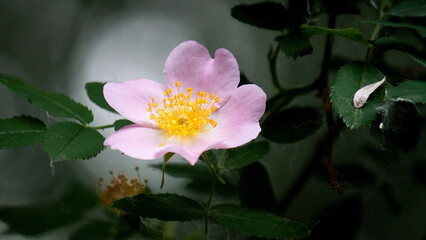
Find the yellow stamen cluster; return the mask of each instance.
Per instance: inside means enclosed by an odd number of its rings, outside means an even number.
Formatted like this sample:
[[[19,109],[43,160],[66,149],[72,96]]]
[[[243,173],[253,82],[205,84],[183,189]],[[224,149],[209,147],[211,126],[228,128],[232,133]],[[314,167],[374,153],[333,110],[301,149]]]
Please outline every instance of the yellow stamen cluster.
[[[109,206],[114,202],[122,198],[127,197],[134,196],[145,192],[145,187],[138,178],[128,179],[125,175],[121,174],[115,177],[111,171],[112,179],[109,185],[102,191],[101,196],[101,205],[105,206]],[[100,188],[102,187],[103,179],[101,178],[98,183],[98,187]]]
[[[148,105],[147,111],[151,113],[150,118],[156,121],[160,129],[164,129],[170,136],[178,136],[182,137],[195,136],[197,133],[207,131],[206,126],[211,125],[212,127],[216,127],[217,123],[212,119],[207,118],[211,113],[216,111],[215,103],[219,102],[221,99],[213,94],[207,95],[207,93],[200,91],[194,96],[193,88],[187,88],[186,93],[182,93],[180,88],[182,83],[178,81],[174,84],[177,88],[177,94],[174,94],[170,88],[165,90],[161,108],[153,97],[152,100]]]

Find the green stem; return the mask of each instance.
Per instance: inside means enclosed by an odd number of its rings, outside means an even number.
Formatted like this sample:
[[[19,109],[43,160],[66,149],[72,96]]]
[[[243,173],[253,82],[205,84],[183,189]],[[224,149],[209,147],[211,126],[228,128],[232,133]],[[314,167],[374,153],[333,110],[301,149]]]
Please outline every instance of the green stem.
[[[377,24],[376,24],[374,29],[370,38],[370,42],[371,41],[377,40],[376,39],[380,31],[381,27],[381,25]],[[379,16],[378,20],[383,20],[384,16],[385,18],[384,9],[384,5],[385,7],[384,1],[381,1],[381,6],[379,12]]]
[[[205,152],[201,155],[202,157],[205,161],[209,167],[213,174],[216,178],[221,184],[226,184],[226,181],[218,174],[214,168],[214,167],[211,163],[206,153]]]
[[[207,211],[210,212],[210,208],[214,192],[215,192],[216,187],[216,183],[215,179],[212,179],[212,181],[209,195],[206,206]],[[209,217],[208,215],[205,219],[205,235],[207,239],[208,231]]]
[[[371,61],[370,56],[373,56],[372,59],[374,59],[374,54],[378,52],[375,51],[376,49],[374,44],[369,44],[372,46],[367,49],[367,50],[365,58],[365,63],[367,63]],[[376,24],[374,29],[370,37],[370,41],[373,42],[376,40],[379,34],[382,27],[380,24]],[[379,12],[378,20],[382,20],[385,18],[384,7],[385,6],[384,1],[381,1],[381,4]]]
[[[90,126],[90,128],[102,130],[103,129],[110,128],[114,127],[114,124],[107,124],[109,125],[94,126]]]
[[[271,45],[268,55],[268,60],[270,69],[271,77],[273,85],[277,90],[282,91],[284,90],[281,86],[278,79],[278,76],[276,68],[278,53],[279,55],[279,46],[278,46],[274,49],[275,48]]]

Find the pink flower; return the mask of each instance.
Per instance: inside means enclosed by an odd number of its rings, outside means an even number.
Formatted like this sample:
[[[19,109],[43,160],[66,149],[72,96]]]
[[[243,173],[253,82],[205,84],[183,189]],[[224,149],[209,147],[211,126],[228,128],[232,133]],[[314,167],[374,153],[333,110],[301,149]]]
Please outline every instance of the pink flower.
[[[218,49],[213,60],[205,47],[194,41],[186,41],[177,46],[169,55],[164,68],[165,86],[151,80],[143,79],[127,81],[120,83],[107,83],[104,87],[104,96],[108,103],[120,114],[136,124],[127,126],[114,133],[105,140],[104,145],[120,151],[131,157],[148,160],[160,158],[169,152],[179,154],[192,165],[196,163],[202,153],[206,150],[232,148],[242,145],[256,138],[260,131],[259,121],[265,110],[266,96],[262,89],[252,84],[238,87],[240,76],[238,65],[233,55],[227,49]]]

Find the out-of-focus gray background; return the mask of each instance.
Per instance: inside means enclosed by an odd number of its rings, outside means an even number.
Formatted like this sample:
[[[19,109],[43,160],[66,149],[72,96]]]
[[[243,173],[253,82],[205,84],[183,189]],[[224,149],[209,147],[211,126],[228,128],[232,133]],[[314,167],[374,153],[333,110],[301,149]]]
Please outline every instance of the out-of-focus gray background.
[[[270,80],[266,57],[269,47],[278,33],[242,24],[230,16],[230,8],[241,1],[213,0],[187,0],[183,1],[167,0],[18,0],[11,1],[0,0],[0,73],[20,75],[37,86],[50,90],[65,93],[92,109],[95,116],[94,126],[112,123],[118,116],[103,110],[91,103],[85,93],[84,86],[86,82],[122,81],[141,78],[163,81],[163,65],[171,50],[185,40],[194,40],[206,46],[212,54],[218,48],[225,48],[231,51],[238,60],[241,71],[253,82],[261,87],[271,96],[275,93]],[[48,158],[38,145],[16,149],[0,150],[0,205],[22,205],[49,200],[61,194],[68,180],[76,177],[94,185],[99,177],[107,177],[110,170],[135,176],[134,167],[139,166],[142,177],[148,179],[148,183],[154,192],[183,192],[182,181],[168,177],[165,188],[159,190],[161,173],[146,166],[152,162],[133,159],[107,149],[94,159],[66,161],[51,166]],[[402,216],[387,216],[388,212],[383,199],[376,191],[367,189],[364,195],[366,206],[364,221],[356,239],[418,239],[424,232],[418,223],[425,223],[426,209],[423,203],[426,196],[425,190],[412,187],[410,181],[398,176],[388,180],[398,188],[397,199],[406,210]],[[298,174],[318,137],[324,129],[316,135],[298,143],[283,145],[273,144],[272,151],[263,162],[270,173],[276,195],[279,199]],[[281,56],[279,60],[279,70],[280,78],[286,87],[300,86],[311,82],[318,76],[323,52],[324,38],[318,37],[313,40],[314,54],[295,61]],[[317,209],[339,201],[339,197],[327,183],[314,181],[308,183],[310,187],[303,191],[290,208],[289,215],[302,220],[311,218]],[[36,116],[52,124],[56,119],[30,107],[26,101],[0,85],[0,118],[6,118],[23,114]],[[362,131],[345,132],[336,148],[335,161],[359,162],[356,152],[359,143],[376,144]],[[346,55],[349,59],[362,60],[364,56],[364,47],[337,38],[335,54]],[[310,104],[319,108],[322,102],[313,95],[297,100],[293,105]],[[63,229],[33,239],[60,239],[67,230]],[[1,240],[13,240],[30,239],[15,235],[4,236],[0,235]],[[339,17],[339,21],[351,23],[357,17],[348,15]],[[106,129],[103,136],[107,136],[112,132]],[[0,231],[6,228],[0,221]],[[363,9],[367,15],[370,9]],[[370,29],[363,29],[369,35]],[[348,153],[350,148],[356,153]],[[183,161],[176,157],[173,161]],[[368,165],[373,169],[378,166]]]

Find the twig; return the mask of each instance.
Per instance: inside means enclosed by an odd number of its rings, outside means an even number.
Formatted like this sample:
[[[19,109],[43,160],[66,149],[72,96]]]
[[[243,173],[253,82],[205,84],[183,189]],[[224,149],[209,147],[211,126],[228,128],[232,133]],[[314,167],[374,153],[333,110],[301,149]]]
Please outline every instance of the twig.
[[[336,178],[333,167],[332,160],[332,156],[334,141],[334,137],[337,136],[337,130],[334,121],[329,94],[329,86],[328,82],[329,76],[329,72],[332,58],[333,38],[332,34],[328,34],[326,38],[325,52],[324,54],[321,72],[319,77],[317,80],[317,86],[321,96],[323,100],[323,106],[326,118],[328,129],[328,136],[326,140],[325,152],[325,156],[331,185],[338,193],[342,194],[343,192]],[[329,14],[328,21],[328,28],[335,28],[336,24],[336,16],[332,14]]]
[[[277,90],[282,91],[284,90],[281,86],[279,82],[276,68],[276,64],[280,48],[277,46],[274,50],[274,46],[272,44],[268,53],[268,59],[272,81],[273,85]]]

